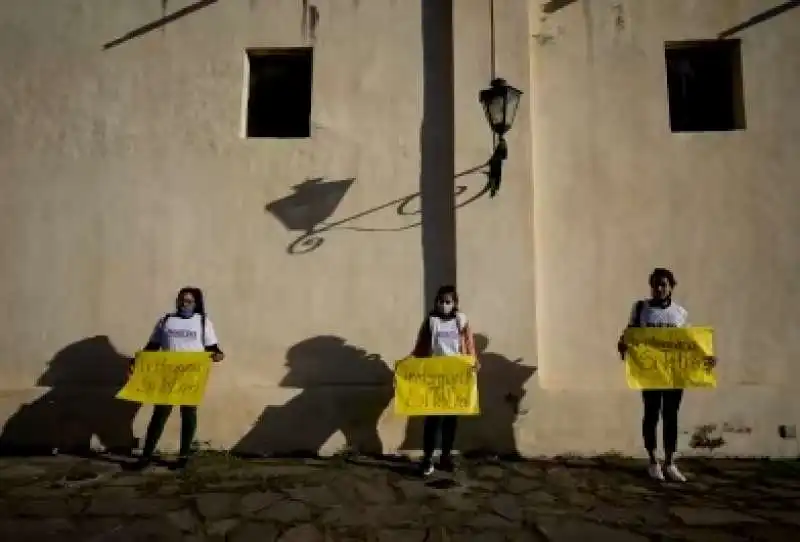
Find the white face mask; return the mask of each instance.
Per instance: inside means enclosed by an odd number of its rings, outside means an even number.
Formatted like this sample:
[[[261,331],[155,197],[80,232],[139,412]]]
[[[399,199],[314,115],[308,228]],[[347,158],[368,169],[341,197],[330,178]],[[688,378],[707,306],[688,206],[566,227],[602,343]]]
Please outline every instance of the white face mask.
[[[449,314],[453,312],[454,308],[454,304],[452,303],[444,302],[446,303],[440,303],[439,306],[439,310],[444,314]]]

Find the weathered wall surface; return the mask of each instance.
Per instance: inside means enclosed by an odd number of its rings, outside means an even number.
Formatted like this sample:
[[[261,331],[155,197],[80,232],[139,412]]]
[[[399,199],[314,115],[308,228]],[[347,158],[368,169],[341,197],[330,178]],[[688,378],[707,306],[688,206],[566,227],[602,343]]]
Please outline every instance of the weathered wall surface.
[[[547,394],[573,404],[569,417],[552,414],[564,409],[548,407],[548,413],[563,430],[541,430],[560,447],[584,451],[638,448],[639,400],[627,392],[615,358],[614,341],[636,298],[647,294],[647,274],[656,266],[672,267],[678,278],[677,298],[688,308],[692,323],[713,325],[717,330],[720,388],[712,392],[692,392],[685,397],[682,425],[691,435],[705,425],[727,426],[721,453],[798,454],[798,442],[779,439],[778,425],[798,423],[800,407],[795,387],[799,374],[796,305],[800,297],[796,282],[800,228],[797,142],[800,135],[800,109],[795,105],[800,76],[800,9],[772,10],[783,3],[771,0],[716,1],[596,0],[548,3],[564,5],[549,15],[532,8],[533,163],[539,379]],[[747,130],[696,134],[670,133],[664,55],[664,42],[714,38],[747,21],[753,23],[730,36],[741,40]]]
[[[780,439],[777,428],[800,420],[794,357],[800,346],[795,333],[796,207],[800,110],[793,107],[799,80],[800,10],[786,10],[736,33],[742,40],[747,130],[676,135],[669,132],[663,42],[713,37],[776,6],[768,0],[627,0],[541,1],[494,0],[494,41],[489,0],[403,2],[394,0],[104,2],[102,6],[64,0],[54,7],[39,0],[9,0],[0,7],[0,68],[7,76],[0,94],[1,215],[0,419],[5,421],[1,442],[64,447],[90,443],[112,445],[142,436],[150,409],[113,401],[127,362],[184,283],[202,285],[229,360],[216,368],[201,413],[200,441],[248,452],[338,450],[346,446],[391,450],[417,447],[420,428],[392,415],[390,363],[408,351],[432,288],[457,276],[465,307],[483,341],[483,416],[463,423],[461,446],[538,454],[639,452],[640,399],[626,388],[613,346],[633,300],[646,294],[646,275],[656,265],[674,268],[680,283],[677,296],[697,322],[716,326],[721,388],[687,394],[682,415],[682,448],[695,436],[713,443],[716,454],[797,455],[797,440]],[[242,137],[245,48],[314,46],[312,136],[302,140],[249,140]],[[497,198],[478,197],[486,179],[478,169],[491,153],[491,137],[476,97],[494,72],[526,92],[510,141],[502,191]],[[331,192],[306,180],[354,181],[328,218],[311,220]],[[293,230],[264,208],[279,201]],[[175,446],[177,415],[162,444]]]
[[[477,197],[486,179],[476,168],[490,156],[492,140],[476,97],[491,77],[490,4],[487,0],[459,0],[450,12],[449,3],[387,0],[171,1],[46,2],[6,1],[0,8],[0,48],[2,131],[0,317],[0,420],[6,420],[3,441],[66,447],[94,440],[114,444],[142,434],[150,412],[111,399],[124,377],[124,367],[183,284],[202,285],[228,360],[216,368],[200,416],[200,441],[254,451],[322,448],[330,453],[346,445],[375,446],[379,434],[387,450],[416,444],[405,436],[405,421],[391,416],[391,362],[409,351],[425,306],[424,292],[453,277],[456,260],[464,304],[478,331],[492,338],[490,350],[534,364],[534,342],[529,117],[526,105],[509,140],[511,153],[500,198]],[[314,47],[312,137],[298,140],[250,140],[242,137],[246,47]],[[527,8],[522,2],[500,1],[495,8],[498,68],[509,81],[527,90]],[[289,231],[264,206],[302,191],[292,188],[314,178],[355,181],[324,223],[308,224],[320,200],[318,192],[288,201],[288,216],[317,232]],[[512,379],[517,389],[531,372],[510,363],[493,381]],[[447,210],[455,174],[468,171],[456,179],[457,222]],[[162,445],[174,447],[178,421],[175,415]],[[427,209],[419,209],[422,183]]]

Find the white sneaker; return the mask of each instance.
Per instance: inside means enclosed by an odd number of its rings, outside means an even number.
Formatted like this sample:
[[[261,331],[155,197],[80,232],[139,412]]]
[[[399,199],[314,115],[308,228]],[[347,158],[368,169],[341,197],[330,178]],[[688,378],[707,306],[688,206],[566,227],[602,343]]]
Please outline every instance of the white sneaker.
[[[677,482],[686,482],[687,480],[684,474],[679,470],[675,464],[670,464],[665,467],[666,474],[670,480]]]
[[[650,464],[648,468],[648,472],[649,476],[655,480],[660,481],[664,481],[665,479],[663,471],[660,463],[653,463],[655,464]]]

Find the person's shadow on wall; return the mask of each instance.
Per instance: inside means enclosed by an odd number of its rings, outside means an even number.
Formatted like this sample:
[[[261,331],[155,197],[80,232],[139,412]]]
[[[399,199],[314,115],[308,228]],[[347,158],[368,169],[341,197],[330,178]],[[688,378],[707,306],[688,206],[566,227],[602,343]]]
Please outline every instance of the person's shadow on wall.
[[[378,424],[393,396],[393,373],[379,356],[347,343],[344,339],[334,336],[318,336],[297,343],[287,351],[287,373],[279,386],[290,388],[301,388],[301,392],[282,406],[267,406],[248,433],[234,446],[233,453],[246,456],[315,456],[330,438],[337,432],[341,432],[346,442],[344,451],[361,455],[380,455],[384,450],[378,432]]]
[[[488,352],[489,338],[485,335],[475,333],[475,343],[480,365],[478,380],[480,416],[464,416],[459,419],[456,437],[455,448],[461,451],[462,455],[473,456],[495,455],[505,457],[519,457],[514,429],[514,425],[521,412],[521,402],[526,394],[525,383],[536,373],[536,368],[522,364],[522,359],[512,360],[498,353]],[[420,450],[422,446],[422,417],[410,417],[407,423],[405,439],[401,445],[402,450]]]
[[[116,395],[126,382],[130,358],[118,352],[106,336],[96,336],[75,342],[58,352],[48,363],[47,368],[35,384],[51,389],[31,403],[23,404],[4,426],[0,435],[0,454],[33,455],[60,453],[88,454],[92,451],[92,438],[96,437],[105,451],[128,455],[137,444],[131,427],[141,405],[117,399]]]

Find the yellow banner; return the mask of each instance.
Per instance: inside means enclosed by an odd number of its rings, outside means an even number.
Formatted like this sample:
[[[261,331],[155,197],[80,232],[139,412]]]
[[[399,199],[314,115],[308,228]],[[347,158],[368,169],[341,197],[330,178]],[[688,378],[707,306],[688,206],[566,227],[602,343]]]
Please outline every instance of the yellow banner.
[[[694,328],[630,328],[624,332],[624,341],[628,346],[626,369],[628,386],[633,389],[663,389],[712,388],[716,387],[716,378],[712,369],[707,367],[705,357],[713,355],[713,329],[696,327]]]
[[[476,415],[480,413],[478,398],[477,377],[474,367],[475,359],[468,356],[454,356],[452,357],[410,358],[397,362],[395,374],[395,410],[398,415],[409,416],[444,415]]]
[[[134,370],[127,383],[117,395],[117,398],[135,402],[162,405],[199,405],[203,397],[209,374],[211,362],[210,354],[205,352],[139,352],[136,356]]]

